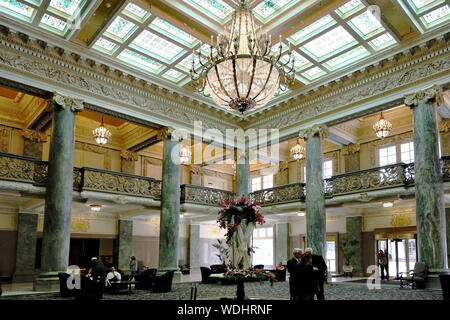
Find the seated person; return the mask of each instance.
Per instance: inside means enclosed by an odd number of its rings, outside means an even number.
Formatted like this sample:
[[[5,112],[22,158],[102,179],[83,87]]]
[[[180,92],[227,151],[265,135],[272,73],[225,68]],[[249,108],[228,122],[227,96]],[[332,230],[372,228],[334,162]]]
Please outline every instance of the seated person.
[[[110,281],[121,281],[121,274],[118,272],[116,270],[113,266],[110,271],[107,275],[107,280]]]

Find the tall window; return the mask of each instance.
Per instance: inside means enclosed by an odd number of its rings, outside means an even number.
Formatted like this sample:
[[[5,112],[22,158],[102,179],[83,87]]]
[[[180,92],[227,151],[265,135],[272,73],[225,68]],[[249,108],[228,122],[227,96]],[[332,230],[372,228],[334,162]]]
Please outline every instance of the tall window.
[[[258,228],[254,229],[253,234],[253,245],[254,249],[253,258],[253,265],[263,264],[265,268],[269,268],[273,267],[274,263],[274,248],[273,227],[266,227],[264,228]]]
[[[407,142],[398,144],[384,147],[378,149],[378,154],[379,166],[384,166],[401,162],[408,163],[414,162],[414,141]]]
[[[333,174],[333,160],[325,160],[323,164],[323,174],[324,178],[330,178]]]
[[[252,178],[252,192],[257,191],[263,189],[272,188],[273,186],[273,175],[267,175],[265,176],[260,176]]]
[[[301,182],[302,180],[305,184],[306,183],[306,163],[302,165],[302,177]]]

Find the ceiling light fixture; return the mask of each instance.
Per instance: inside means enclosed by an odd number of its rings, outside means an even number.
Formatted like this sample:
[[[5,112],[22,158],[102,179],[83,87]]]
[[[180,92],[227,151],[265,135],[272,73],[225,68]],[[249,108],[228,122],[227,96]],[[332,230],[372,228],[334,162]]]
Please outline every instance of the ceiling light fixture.
[[[373,129],[375,133],[379,138],[383,139],[387,136],[389,135],[389,134],[392,130],[392,125],[389,121],[384,119],[382,112],[381,111],[380,119],[373,125]]]
[[[90,205],[91,209],[91,211],[97,212],[101,211],[102,205]]]
[[[301,217],[305,216],[305,212],[299,212],[298,211],[297,216]]]
[[[289,150],[293,158],[298,161],[304,158],[305,156],[305,148],[301,145],[300,144],[298,140],[297,139],[297,144]]]
[[[234,11],[230,27],[225,29],[225,34],[220,33],[217,39],[215,49],[213,45],[213,36],[211,36],[211,43],[209,55],[202,54],[201,49],[193,53],[191,72],[191,77],[196,90],[205,94],[209,93],[217,104],[223,108],[235,110],[243,113],[252,109],[265,106],[278,90],[282,90],[293,83],[295,79],[295,59],[289,45],[288,58],[284,63],[279,60],[283,54],[281,38],[279,48],[274,48],[277,53],[272,55],[271,36],[262,33],[262,29],[256,30],[253,14],[247,5],[249,1],[241,0],[239,8]],[[200,72],[196,71],[196,60],[201,65]],[[215,55],[213,48],[217,51]]]
[[[393,207],[394,204],[391,202],[384,202],[383,205],[383,207],[387,207],[385,208],[389,207]]]
[[[103,116],[102,119],[100,127],[97,128],[92,131],[94,140],[95,140],[97,144],[104,145],[110,140],[111,136],[111,132],[106,128],[105,129],[104,123]]]
[[[188,164],[190,161],[192,153],[188,147],[182,147],[180,151],[180,162],[183,164]]]

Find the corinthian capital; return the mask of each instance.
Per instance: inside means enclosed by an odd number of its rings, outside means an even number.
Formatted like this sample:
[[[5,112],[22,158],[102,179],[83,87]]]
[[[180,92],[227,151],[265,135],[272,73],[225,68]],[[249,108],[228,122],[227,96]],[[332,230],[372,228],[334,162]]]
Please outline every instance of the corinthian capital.
[[[37,142],[38,143],[47,141],[47,135],[43,132],[34,130],[26,129],[24,131],[23,129],[22,135],[24,138],[33,142]]]
[[[160,129],[157,134],[157,140],[162,141],[166,140],[170,140],[174,134],[176,130],[175,128],[169,127],[164,127]]]
[[[82,100],[63,95],[57,92],[55,92],[53,98],[53,105],[59,108],[64,109],[69,108],[73,112],[79,112],[83,110],[84,109],[84,105]]]
[[[439,131],[442,132],[448,132],[450,128],[450,119],[444,119],[439,122]]]
[[[299,131],[299,137],[304,140],[306,140],[310,137],[314,136],[318,136],[322,138],[326,138],[329,137],[329,132],[328,128],[324,125],[320,124],[313,125],[313,126]]]
[[[433,85],[433,86],[428,87],[413,93],[406,94],[405,97],[404,103],[409,106],[412,107],[418,106],[418,105],[420,101],[424,101],[426,103],[435,101],[438,105],[442,104],[443,102],[442,94],[441,93],[437,86]]]

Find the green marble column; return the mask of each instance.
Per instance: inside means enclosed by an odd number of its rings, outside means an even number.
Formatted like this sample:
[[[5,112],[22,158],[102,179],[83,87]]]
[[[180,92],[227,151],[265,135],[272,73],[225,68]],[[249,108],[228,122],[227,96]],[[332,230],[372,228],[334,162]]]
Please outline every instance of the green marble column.
[[[438,147],[438,133],[436,121],[436,108],[434,104],[440,97],[440,93],[436,87],[429,87],[414,93],[409,94],[405,96],[405,104],[413,108],[415,162],[414,166],[415,172],[415,182],[416,214],[418,241],[419,261],[425,262],[431,272],[438,272],[443,269],[447,268],[446,228],[442,177],[441,170]]]
[[[158,271],[161,274],[171,270],[177,270],[174,275],[179,278],[180,275],[178,263],[179,220],[180,210],[180,166],[179,162],[180,142],[178,139],[172,140],[172,135],[171,130],[165,130],[164,134],[159,135],[164,140],[163,157],[163,167],[162,188],[160,220],[159,264]]]
[[[280,262],[285,265],[290,258],[289,247],[289,230],[287,221],[281,223],[277,223],[275,227],[275,232],[276,236],[275,239],[276,247],[275,260],[274,262],[276,267]]]
[[[198,224],[191,224],[189,228],[190,228],[189,249],[189,262],[191,273],[194,272],[200,271],[200,225]]]
[[[237,161],[236,170],[236,198],[240,198],[243,194],[248,200],[250,191],[250,170],[249,151],[247,147],[245,150],[236,150],[237,155],[236,156]]]
[[[13,278],[13,282],[28,282],[33,281],[35,274],[35,267],[36,245],[37,234],[38,214],[19,212],[18,217],[17,247],[16,252],[16,261],[15,272]]]
[[[55,93],[52,106],[53,110],[53,117],[52,121],[53,127],[49,157],[48,178],[46,187],[44,224],[42,250],[41,273],[35,280],[34,287],[36,291],[59,289],[58,272],[67,271],[69,256],[70,234],[73,184],[73,167],[75,114],[83,109],[83,101]]]
[[[346,249],[352,253],[349,259],[350,264],[354,267],[354,273],[364,274],[363,265],[362,238],[362,216],[357,216],[355,217],[346,217],[346,238],[347,242]]]
[[[126,273],[130,273],[129,261],[132,254],[132,241],[133,221],[125,220],[119,220],[118,223],[118,268]],[[139,260],[139,257],[136,257],[136,260]]]
[[[322,125],[315,125],[310,128],[299,131],[299,137],[306,141],[306,216],[307,246],[313,248],[313,253],[324,256],[326,253],[326,224],[325,201],[324,191],[323,168],[323,138],[329,136],[328,129]]]

